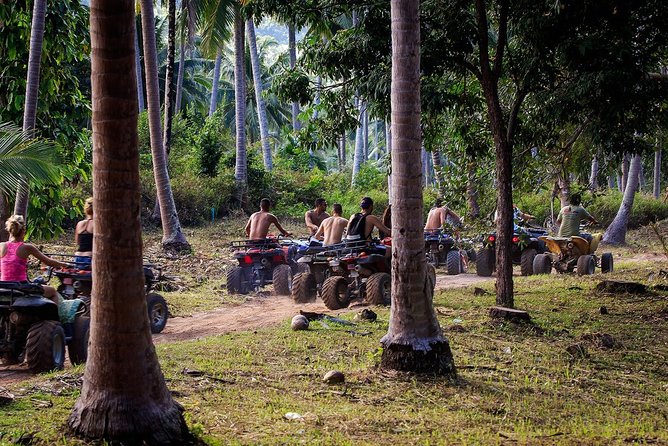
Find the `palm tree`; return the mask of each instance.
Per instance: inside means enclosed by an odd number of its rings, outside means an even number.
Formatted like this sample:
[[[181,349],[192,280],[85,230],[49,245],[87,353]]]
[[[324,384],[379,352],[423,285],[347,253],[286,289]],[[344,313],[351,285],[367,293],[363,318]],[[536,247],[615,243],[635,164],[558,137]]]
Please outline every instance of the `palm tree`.
[[[296,65],[297,58],[296,47],[296,32],[294,24],[289,24],[288,27],[289,49],[289,55],[290,69],[295,69]],[[292,102],[291,106],[292,116],[292,125],[293,131],[297,131],[301,128],[298,118],[300,111],[300,106],[299,102]]]
[[[218,48],[216,55],[214,66],[211,94],[210,104],[208,116],[211,116],[215,113],[217,106],[218,93],[220,77],[220,71],[222,59],[222,49]]]
[[[28,65],[26,92],[24,105],[23,130],[30,130],[35,128],[38,95],[41,58],[45,21],[46,7],[46,0],[34,0],[31,30],[30,47]],[[28,184],[23,181],[17,189],[14,214],[26,216],[28,204]]]
[[[640,155],[636,154],[631,157],[630,164],[628,171],[628,178],[621,205],[612,223],[609,225],[603,238],[603,242],[615,245],[624,244],[629,220],[634,200],[635,195],[638,189],[640,168],[642,160]],[[625,159],[631,155],[625,155]]]
[[[239,201],[242,207],[246,205],[247,172],[246,135],[245,130],[246,80],[244,68],[245,63],[244,58],[245,54],[244,37],[244,20],[238,7],[236,6],[234,20],[234,46],[235,62],[234,66],[235,96],[235,116],[236,138],[236,153],[235,178],[237,185],[237,192]]]
[[[137,99],[134,46],[134,0],[91,0],[91,22],[93,114],[95,237],[93,257],[93,300],[88,356],[81,393],[68,420],[69,431],[80,437],[118,442],[170,445],[187,444],[192,440],[182,413],[183,409],[172,397],[166,385],[151,338],[144,290],[140,209],[140,182],[138,165],[137,124]],[[145,6],[142,16],[148,12]]]
[[[162,139],[160,119],[160,108],[157,63],[157,57],[154,22],[153,4],[151,0],[141,0],[142,12],[142,23],[146,77],[149,126],[154,174],[158,199],[160,206],[161,221],[163,230],[162,244],[165,249],[184,250],[189,250],[190,246],[181,230],[180,224],[174,201],[167,169],[167,160]]]
[[[393,240],[392,283],[392,302],[388,332],[381,340],[383,347],[381,367],[388,369],[444,374],[455,374],[454,362],[448,342],[443,335],[434,311],[432,299],[435,282],[434,268],[427,270],[422,233],[423,200],[421,179],[420,72],[420,47],[419,0],[391,0],[392,32],[392,83],[391,87],[392,155],[392,230]]]
[[[269,138],[268,125],[266,113],[266,107],[262,96],[263,92],[263,87],[261,77],[261,65],[257,47],[257,43],[254,24],[252,18],[246,21],[247,40],[249,45],[256,102],[257,106],[258,120],[264,165],[266,170],[272,171],[272,158],[271,149],[269,145]]]

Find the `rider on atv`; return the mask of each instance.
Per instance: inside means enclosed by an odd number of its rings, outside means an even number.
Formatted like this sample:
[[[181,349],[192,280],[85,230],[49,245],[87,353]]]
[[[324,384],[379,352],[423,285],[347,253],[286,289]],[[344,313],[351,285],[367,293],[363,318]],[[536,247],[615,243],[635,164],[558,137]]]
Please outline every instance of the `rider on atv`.
[[[585,220],[595,224],[599,222],[581,205],[581,195],[576,193],[571,195],[569,205],[562,208],[559,213],[556,222],[561,225],[558,232],[558,236],[563,237],[579,236],[591,243],[593,236],[590,234],[580,233],[580,225],[582,220]]]
[[[276,216],[269,212],[271,205],[270,200],[264,197],[260,202],[260,211],[254,213],[250,216],[245,229],[246,234],[248,239],[253,240],[263,240],[267,238],[269,228],[273,223],[279,231],[285,236],[292,236],[291,232],[285,230],[280,224]]]
[[[317,231],[314,236],[317,239],[323,241],[323,246],[329,246],[340,243],[348,224],[348,220],[342,217],[342,212],[343,213],[341,204],[335,203],[333,206],[333,215],[323,220],[320,224]]]
[[[384,233],[386,237],[391,237],[391,229],[385,226],[377,216],[372,215],[374,203],[370,197],[364,197],[360,204],[361,212],[352,215],[347,228],[347,240],[351,241],[362,240],[371,241],[374,228],[376,228]]]
[[[440,230],[446,223],[453,226],[457,226],[461,225],[461,218],[446,205],[442,203],[442,199],[438,198],[436,201],[435,206],[429,211],[424,229],[425,233],[427,231]]]

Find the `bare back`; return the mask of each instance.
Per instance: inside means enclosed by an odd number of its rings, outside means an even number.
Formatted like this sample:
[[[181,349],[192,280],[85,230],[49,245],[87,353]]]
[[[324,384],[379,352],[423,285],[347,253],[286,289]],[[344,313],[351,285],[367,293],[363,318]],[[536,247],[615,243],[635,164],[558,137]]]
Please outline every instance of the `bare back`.
[[[321,225],[323,221],[330,217],[330,216],[327,212],[323,212],[318,214],[316,210],[308,210],[305,215],[305,221],[306,225],[310,232],[311,236],[315,235],[319,226]]]
[[[332,245],[341,242],[343,234],[348,224],[348,220],[339,216],[333,216],[325,219],[321,224],[318,232],[324,234],[323,245]]]
[[[273,214],[265,211],[258,211],[251,215],[246,226],[247,234],[248,238],[254,240],[266,238],[271,224],[276,224],[277,220]]]
[[[437,208],[433,208],[429,211],[424,229],[425,230],[434,230],[441,229],[445,221],[445,212],[443,208]]]

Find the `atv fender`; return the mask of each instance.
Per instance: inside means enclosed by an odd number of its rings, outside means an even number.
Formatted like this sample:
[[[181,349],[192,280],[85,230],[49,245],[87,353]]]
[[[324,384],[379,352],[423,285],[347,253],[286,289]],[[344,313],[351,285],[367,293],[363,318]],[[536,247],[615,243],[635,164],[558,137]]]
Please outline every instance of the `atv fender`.
[[[32,296],[34,297],[20,297],[16,298],[11,307],[12,310],[27,311],[37,311],[42,319],[45,319],[58,321],[59,319],[57,305],[49,299],[41,296],[39,297]]]

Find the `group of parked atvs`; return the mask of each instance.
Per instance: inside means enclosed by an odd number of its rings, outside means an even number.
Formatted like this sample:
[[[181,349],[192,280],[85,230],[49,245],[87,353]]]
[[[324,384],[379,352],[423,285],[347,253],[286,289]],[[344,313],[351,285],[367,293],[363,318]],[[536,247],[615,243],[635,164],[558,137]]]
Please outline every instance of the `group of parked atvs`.
[[[82,269],[73,263],[70,268],[56,269],[49,267],[45,276],[39,277],[32,282],[16,282],[0,281],[0,359],[5,363],[13,363],[25,361],[31,372],[38,373],[63,368],[67,349],[71,364],[84,363],[88,356],[88,343],[90,324],[90,309],[92,285],[92,274],[90,269]],[[145,264],[144,269],[147,306],[151,332],[158,333],[164,329],[168,316],[168,308],[165,299],[155,292],[154,288],[161,276],[161,269],[152,264]],[[61,281],[57,289],[64,300],[59,306],[51,300],[44,297],[44,291],[41,285],[49,282],[53,275]]]
[[[387,254],[391,244],[391,239],[367,241],[344,241],[336,245],[324,246],[313,240],[270,238],[258,241],[246,240],[231,242],[238,264],[227,271],[227,291],[232,294],[247,294],[272,283],[277,295],[291,295],[297,303],[313,302],[318,295],[330,310],[344,308],[354,301],[370,304],[390,304],[391,269],[390,258]],[[524,224],[516,227],[512,239],[512,259],[514,264],[520,265],[522,275],[549,274],[553,268],[558,272],[576,272],[580,275],[593,274],[598,266],[604,274],[613,270],[613,258],[609,252],[599,257],[595,253],[600,238],[596,234],[590,242],[582,237],[553,237],[544,229]],[[495,269],[496,261],[495,246],[497,233],[484,234],[482,248],[477,252],[471,246],[471,240],[462,240],[441,230],[424,232],[426,259],[435,267],[444,266],[448,274],[454,275],[466,272],[468,264],[475,262],[477,275],[490,277]]]

